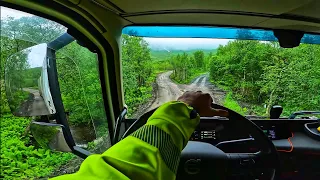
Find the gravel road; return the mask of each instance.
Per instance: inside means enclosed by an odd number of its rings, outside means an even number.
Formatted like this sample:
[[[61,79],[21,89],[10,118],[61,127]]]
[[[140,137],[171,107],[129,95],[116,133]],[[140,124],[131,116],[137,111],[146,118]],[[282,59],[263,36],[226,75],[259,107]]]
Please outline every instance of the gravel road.
[[[39,90],[35,89],[27,88],[23,88],[23,92],[24,91],[28,92],[33,95],[33,98],[28,100],[25,105],[28,107],[26,108],[20,108],[18,115],[19,114],[25,116],[33,116],[46,115],[50,114],[45,104],[44,100],[41,96],[39,92]]]
[[[180,96],[186,91],[201,91],[205,93],[209,93],[213,98],[213,102],[219,104],[221,104],[224,98],[225,94],[225,92],[217,88],[217,87],[210,83],[209,79],[208,74],[205,74],[198,77],[191,82],[193,83],[187,84],[177,84],[173,82],[170,78],[170,75],[174,72],[172,71],[167,71],[169,72],[162,73],[158,75],[156,82],[158,85],[158,90],[156,96],[156,98],[152,104],[144,112],[151,110],[157,107],[166,102],[170,101],[175,100]]]

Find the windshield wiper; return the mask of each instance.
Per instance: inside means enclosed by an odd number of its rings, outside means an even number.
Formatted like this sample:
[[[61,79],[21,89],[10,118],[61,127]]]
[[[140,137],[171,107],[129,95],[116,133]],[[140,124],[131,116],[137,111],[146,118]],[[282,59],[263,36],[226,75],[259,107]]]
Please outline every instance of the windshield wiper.
[[[297,117],[295,116],[302,115],[308,115],[312,114],[316,115],[320,115],[320,111],[297,111],[299,112],[295,112],[290,115],[288,119],[294,119]],[[318,117],[317,119],[319,119]]]

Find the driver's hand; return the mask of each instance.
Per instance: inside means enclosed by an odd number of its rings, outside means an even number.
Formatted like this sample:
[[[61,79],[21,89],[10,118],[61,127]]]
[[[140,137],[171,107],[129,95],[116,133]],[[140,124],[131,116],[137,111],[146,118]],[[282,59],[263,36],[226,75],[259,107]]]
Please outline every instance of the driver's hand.
[[[178,101],[184,102],[185,103],[192,107],[198,112],[200,116],[204,117],[219,116],[227,117],[228,116],[228,112],[224,110],[219,109],[215,109],[211,107],[211,103],[213,102],[212,98],[209,93],[204,93],[200,91],[194,92],[190,92],[188,91],[178,98]]]

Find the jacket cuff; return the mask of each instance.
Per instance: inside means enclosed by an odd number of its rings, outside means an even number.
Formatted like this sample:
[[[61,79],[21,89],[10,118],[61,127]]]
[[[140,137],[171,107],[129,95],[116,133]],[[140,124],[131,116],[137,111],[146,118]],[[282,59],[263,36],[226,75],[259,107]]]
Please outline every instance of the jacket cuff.
[[[158,127],[170,135],[175,145],[181,150],[185,147],[191,135],[194,131],[200,120],[200,117],[193,108],[182,102],[176,101],[172,101],[164,104],[159,107],[148,120],[147,125],[154,125]]]

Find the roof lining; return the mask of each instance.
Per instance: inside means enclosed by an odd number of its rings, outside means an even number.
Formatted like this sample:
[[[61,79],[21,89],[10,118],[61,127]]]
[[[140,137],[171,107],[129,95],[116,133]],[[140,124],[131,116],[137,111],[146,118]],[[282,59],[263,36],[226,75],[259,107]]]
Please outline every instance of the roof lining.
[[[123,17],[128,17],[141,16],[163,14],[185,14],[190,13],[194,14],[198,13],[205,14],[219,14],[232,15],[251,16],[259,17],[272,18],[278,19],[293,20],[306,22],[315,23],[319,23],[320,25],[320,19],[296,15],[288,14],[275,15],[258,13],[247,12],[235,11],[214,10],[207,10],[203,11],[195,10],[166,10],[162,11],[149,11],[136,13],[120,14],[122,18]]]
[[[118,12],[120,10],[124,12],[123,10],[114,5],[115,6],[111,6],[116,9],[116,10],[113,9],[108,7],[103,4],[100,3],[95,0],[91,0],[92,2],[101,7],[114,13],[118,15],[122,18],[131,23],[133,24],[135,23],[130,20],[120,15],[120,12]],[[116,11],[117,9],[118,11]]]
[[[265,17],[270,17],[275,16],[271,14],[255,13],[251,12],[235,11],[217,10],[213,10],[207,9],[209,10],[203,10],[199,11],[199,9],[187,9],[183,10],[169,10],[153,11],[149,11],[130,13],[124,13],[120,15],[124,17],[140,16],[147,15],[163,14],[167,14],[184,13],[199,13],[218,14],[224,14],[241,15],[251,15]]]
[[[138,12],[128,13],[124,11],[124,10],[109,0],[103,0],[105,3],[112,7],[112,8],[107,7],[107,6],[100,3],[96,0],[91,0],[91,1],[104,8],[112,11],[116,13],[126,20],[134,24],[135,23],[131,21],[124,17],[144,16],[147,15],[166,14],[187,13],[192,13],[213,14],[219,14],[234,15],[251,16],[269,18],[281,19],[290,20],[300,21],[314,23],[319,23],[320,25],[320,19],[311,17],[296,15],[290,14],[290,12],[300,8],[301,6],[295,8],[285,13],[279,15],[262,13],[253,12],[237,11],[220,10],[200,9],[202,10],[196,9],[191,9],[175,10],[171,10],[149,11]],[[116,10],[112,10],[113,7]]]
[[[118,14],[123,13],[127,13],[125,11],[118,6],[116,5],[112,2],[108,0],[104,0],[104,2],[110,6],[118,11],[119,12],[115,12]],[[93,2],[108,9],[111,9],[109,8],[108,7],[104,5],[99,2],[98,2],[95,0],[90,0]],[[113,9],[112,11],[114,11]]]

